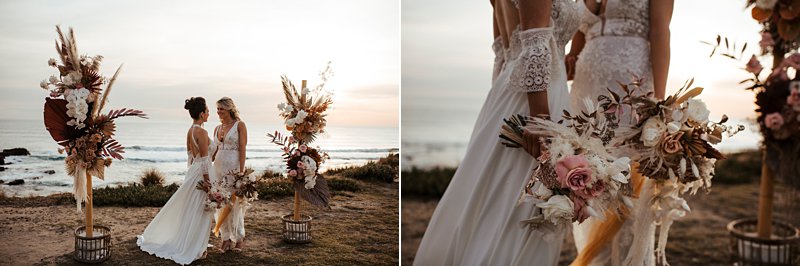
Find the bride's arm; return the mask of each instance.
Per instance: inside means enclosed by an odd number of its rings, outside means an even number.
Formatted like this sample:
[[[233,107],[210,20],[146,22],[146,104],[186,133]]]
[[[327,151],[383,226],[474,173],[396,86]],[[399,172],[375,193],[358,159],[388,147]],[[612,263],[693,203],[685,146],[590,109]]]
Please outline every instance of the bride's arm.
[[[531,64],[538,66],[537,73],[525,73],[525,75],[511,75],[518,78],[524,76],[523,80],[512,80],[512,82],[520,82],[527,94],[530,116],[549,116],[549,108],[547,90],[549,86],[550,68],[552,58],[548,40],[552,37],[552,25],[550,25],[552,4],[552,0],[520,0],[518,8],[522,31],[520,35],[523,51],[522,61],[517,67],[519,71],[527,71]],[[540,145],[539,136],[525,131],[523,134],[526,139],[526,151],[535,157],[540,156]],[[530,84],[524,81],[532,79]]]
[[[669,25],[672,17],[674,0],[658,0],[654,1],[650,0],[650,29],[649,38],[651,51],[650,56],[653,69],[653,77],[655,97],[659,99],[664,99],[669,68],[670,60],[670,34]]]
[[[209,151],[208,149],[210,140],[206,131],[204,130],[196,130],[194,134],[195,134],[194,138],[198,141],[198,151],[201,158],[208,156]],[[208,184],[210,184],[208,170],[208,166],[204,165],[201,170],[203,174],[203,180]],[[208,158],[200,161],[208,162]]]
[[[246,151],[247,139],[247,130],[246,126],[244,122],[240,121],[238,124],[238,130],[239,150],[238,148],[239,154],[240,172],[244,172],[245,168]]]

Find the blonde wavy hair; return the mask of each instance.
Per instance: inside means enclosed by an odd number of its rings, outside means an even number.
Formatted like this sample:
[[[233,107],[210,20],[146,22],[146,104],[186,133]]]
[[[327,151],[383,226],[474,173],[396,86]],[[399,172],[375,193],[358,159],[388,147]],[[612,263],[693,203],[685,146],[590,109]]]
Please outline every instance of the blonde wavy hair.
[[[216,102],[218,106],[228,111],[231,117],[232,118],[237,121],[241,120],[239,112],[234,103],[232,99],[228,97],[224,97],[220,99]]]

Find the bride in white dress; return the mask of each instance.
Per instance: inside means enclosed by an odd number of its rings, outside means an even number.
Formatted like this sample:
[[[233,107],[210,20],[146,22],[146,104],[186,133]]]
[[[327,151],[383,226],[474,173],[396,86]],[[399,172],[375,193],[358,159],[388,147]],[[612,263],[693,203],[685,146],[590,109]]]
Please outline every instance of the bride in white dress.
[[[222,123],[214,129],[216,149],[213,166],[217,177],[220,179],[226,178],[227,184],[232,184],[234,181],[230,175],[225,175],[232,171],[237,172],[243,172],[245,169],[245,165],[247,138],[247,129],[245,123],[241,121],[238,111],[232,99],[224,97],[216,102],[217,106],[217,112]],[[249,203],[245,202],[241,197],[237,197],[229,208],[229,213],[227,217],[221,217],[226,208],[223,208],[217,211],[216,220],[219,233],[223,241],[221,248],[223,252],[231,249],[231,243],[235,243],[233,251],[240,251],[243,247],[245,235],[244,220],[245,213]],[[227,189],[234,189],[230,187]]]
[[[583,106],[582,101],[587,97],[595,101],[599,95],[608,95],[607,88],[620,95],[625,95],[619,83],[626,84],[638,79],[641,92],[652,92],[656,98],[664,99],[669,63],[669,24],[672,16],[673,0],[650,1],[646,0],[586,0],[580,31],[574,36],[571,51],[566,57],[566,64],[570,75],[574,69],[574,79],[571,90],[572,107],[577,110]],[[614,211],[606,213],[606,221],[591,216],[583,223],[574,225],[573,233],[579,254],[574,265],[622,265],[632,248],[639,249],[637,258],[631,257],[630,265],[655,265],[653,240],[643,242],[642,247],[631,247],[635,234],[651,235],[656,228],[651,225],[635,225],[635,213],[625,209],[626,215],[620,219]],[[633,175],[634,195],[645,193],[642,189],[647,189],[647,183],[642,186],[642,181],[647,182],[641,175]],[[620,120],[621,125],[629,125],[636,122],[632,120],[630,108],[623,108]],[[646,228],[646,232],[635,232],[634,228]],[[639,200],[634,205],[648,204]]]
[[[144,251],[161,258],[172,260],[179,264],[186,265],[205,256],[210,234],[209,230],[213,213],[205,210],[205,202],[208,197],[207,193],[196,188],[199,181],[203,180],[210,184],[209,170],[212,165],[208,155],[210,141],[207,132],[202,128],[202,124],[207,121],[209,114],[205,101],[202,97],[197,97],[186,100],[185,107],[189,112],[194,121],[187,134],[187,147],[189,158],[189,167],[183,183],[162,208],[146,228],[142,235],[137,236],[137,245]]]
[[[577,29],[580,4],[570,0],[534,1],[497,0],[492,3],[494,8],[495,64],[492,86],[477,119],[463,160],[439,203],[427,228],[416,254],[414,265],[553,265],[557,263],[564,232],[556,232],[554,237],[545,240],[542,233],[520,225],[536,207],[530,204],[516,205],[536,163],[534,156],[540,155],[538,137],[527,133],[528,144],[525,150],[507,148],[500,144],[499,131],[504,119],[516,114],[537,116],[553,114],[553,120],[559,120],[563,110],[569,107],[564,60],[564,48]]]

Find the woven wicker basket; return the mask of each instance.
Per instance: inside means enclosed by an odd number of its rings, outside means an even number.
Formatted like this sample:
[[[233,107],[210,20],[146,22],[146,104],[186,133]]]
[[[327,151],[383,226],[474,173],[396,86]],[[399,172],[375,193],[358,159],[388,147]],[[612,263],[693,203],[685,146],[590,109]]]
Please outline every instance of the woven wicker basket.
[[[283,240],[288,243],[295,244],[301,244],[310,243],[312,239],[311,232],[311,224],[312,216],[307,216],[301,217],[300,221],[293,220],[293,215],[289,214],[281,217],[283,224]]]
[[[75,249],[73,257],[76,261],[87,263],[99,263],[105,261],[110,257],[111,249],[111,232],[108,227],[95,225],[93,228],[93,237],[85,237],[86,230],[84,225],[75,229]]]
[[[757,265],[758,266],[768,265],[783,266],[800,265],[800,229],[786,223],[778,221],[773,221],[773,237],[769,239],[758,238],[756,233],[757,223],[757,219],[742,219],[731,222],[726,226],[731,236],[731,248],[732,258],[734,265],[743,266]]]

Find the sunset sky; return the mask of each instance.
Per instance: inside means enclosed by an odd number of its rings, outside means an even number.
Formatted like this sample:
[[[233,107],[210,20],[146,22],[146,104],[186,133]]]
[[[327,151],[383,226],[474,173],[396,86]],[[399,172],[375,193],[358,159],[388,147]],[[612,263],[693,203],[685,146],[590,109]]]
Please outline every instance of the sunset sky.
[[[439,1],[405,0],[402,4],[402,62],[403,66],[402,89],[403,142],[436,140],[441,141],[466,142],[485,97],[490,88],[491,70],[494,56],[490,48],[492,40],[491,7],[489,1],[475,1],[443,0]],[[745,55],[757,53],[760,25],[750,17],[750,11],[744,8],[744,1],[716,0],[698,1],[675,1],[674,13],[671,25],[671,40],[672,54],[667,93],[673,93],[688,79],[695,77],[695,85],[707,88],[700,98],[707,102],[713,118],[726,114],[733,118],[744,119],[754,116],[754,95],[737,82],[748,77],[738,64],[729,59],[719,57],[709,58],[711,47],[699,41],[713,41],[717,34],[730,37],[732,41],[751,43]]]
[[[154,121],[186,120],[188,116],[183,108],[184,99],[193,96],[204,96],[210,103],[226,95],[233,98],[246,122],[280,123],[276,106],[282,99],[279,75],[286,74],[297,83],[304,78],[313,84],[328,61],[332,61],[335,75],[326,87],[335,91],[333,110],[329,113],[328,125],[344,126],[397,127],[399,122],[400,46],[400,3],[395,0],[359,0],[325,1],[304,0],[300,1],[233,1],[229,2],[211,1],[115,1],[113,5],[106,1],[1,1],[0,8],[4,14],[0,19],[0,83],[0,106],[4,107],[0,119],[41,119],[42,106],[47,93],[38,87],[39,82],[58,72],[47,66],[47,59],[58,57],[54,47],[55,25],[75,28],[80,54],[105,56],[102,74],[110,77],[121,63],[125,64],[112,92],[110,106],[143,109]]]

